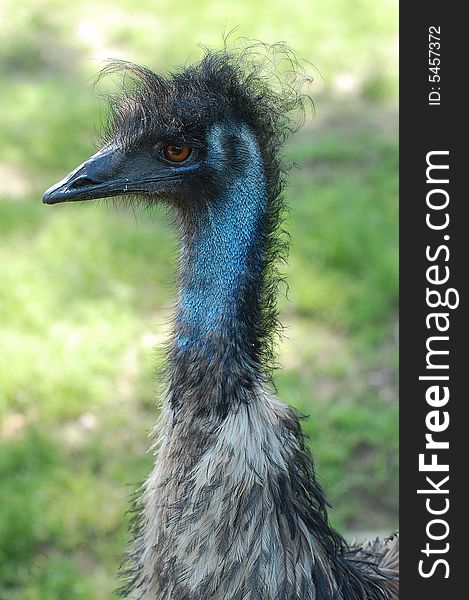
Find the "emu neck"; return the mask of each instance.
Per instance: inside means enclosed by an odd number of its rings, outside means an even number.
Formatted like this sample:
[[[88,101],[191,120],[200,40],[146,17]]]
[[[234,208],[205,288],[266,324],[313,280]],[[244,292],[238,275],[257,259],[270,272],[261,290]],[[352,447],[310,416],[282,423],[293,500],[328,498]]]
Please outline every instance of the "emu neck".
[[[218,159],[227,170],[218,173],[220,182],[217,197],[196,200],[189,216],[185,215],[181,221],[182,239],[179,293],[172,353],[173,362],[191,361],[192,369],[215,367],[220,370],[221,362],[242,378],[246,378],[246,371],[254,362],[258,364],[258,330],[261,313],[261,288],[265,258],[264,254],[267,200],[263,166],[256,139],[246,127],[237,130],[237,138],[231,137],[231,149],[223,142],[221,130],[212,131],[212,147],[225,154],[225,160]]]

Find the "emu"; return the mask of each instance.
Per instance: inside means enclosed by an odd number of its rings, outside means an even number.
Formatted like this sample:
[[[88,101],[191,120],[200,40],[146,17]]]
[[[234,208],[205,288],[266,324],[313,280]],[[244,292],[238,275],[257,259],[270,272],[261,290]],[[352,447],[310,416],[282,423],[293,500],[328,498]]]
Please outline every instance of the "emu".
[[[181,241],[177,303],[167,355],[166,382],[155,467],[137,496],[134,536],[122,570],[122,597],[144,600],[384,600],[398,597],[398,536],[357,546],[348,544],[329,524],[326,498],[316,478],[312,458],[306,446],[296,412],[276,398],[272,389],[273,339],[278,325],[275,299],[279,279],[278,260],[285,249],[281,229],[286,168],[282,153],[283,142],[296,127],[296,117],[304,99],[289,83],[274,88],[250,51],[207,51],[201,61],[165,76],[127,62],[114,62],[104,70],[124,73],[121,95],[111,97],[110,117],[101,150],[44,193],[43,203],[50,204],[120,196],[150,206],[163,201],[173,210]]]

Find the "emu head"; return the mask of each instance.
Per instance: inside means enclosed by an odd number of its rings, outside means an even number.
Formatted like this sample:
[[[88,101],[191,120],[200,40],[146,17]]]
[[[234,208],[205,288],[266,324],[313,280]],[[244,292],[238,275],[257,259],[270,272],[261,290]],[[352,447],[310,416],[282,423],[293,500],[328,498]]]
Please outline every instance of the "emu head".
[[[251,160],[253,148],[245,139],[247,130],[253,137],[261,161],[269,198],[276,197],[281,190],[282,168],[278,152],[286,137],[295,126],[289,113],[302,105],[302,99],[289,82],[277,80],[277,91],[272,91],[272,78],[264,76],[266,59],[251,47],[239,53],[208,51],[201,62],[164,77],[154,73],[147,68],[124,62],[114,62],[104,69],[104,73],[123,72],[122,95],[110,97],[111,113],[101,150],[44,193],[43,202],[47,204],[120,196],[140,197],[151,203],[156,200],[169,200],[184,208],[200,198],[207,201],[218,196],[222,187],[229,186],[243,165]],[[272,52],[293,66],[292,54],[281,45]]]

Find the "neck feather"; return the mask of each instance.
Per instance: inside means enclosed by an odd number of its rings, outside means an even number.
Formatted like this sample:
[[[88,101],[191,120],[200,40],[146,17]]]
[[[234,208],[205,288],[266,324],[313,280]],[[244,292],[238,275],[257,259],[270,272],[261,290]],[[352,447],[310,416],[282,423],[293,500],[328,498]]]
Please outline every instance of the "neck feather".
[[[220,152],[229,152],[231,173],[224,174],[229,184],[220,184],[217,197],[197,201],[190,215],[185,214],[181,222],[182,240],[179,281],[179,295],[170,357],[172,386],[182,386],[191,393],[210,372],[212,379],[203,383],[216,390],[213,379],[217,377],[223,390],[224,405],[228,397],[239,396],[243,387],[249,390],[262,373],[263,315],[262,293],[268,231],[268,199],[263,164],[256,139],[247,127],[240,127],[230,134],[231,148],[226,140],[226,132],[216,127],[211,132],[211,148],[219,146]],[[233,385],[233,393],[229,396],[225,386]]]

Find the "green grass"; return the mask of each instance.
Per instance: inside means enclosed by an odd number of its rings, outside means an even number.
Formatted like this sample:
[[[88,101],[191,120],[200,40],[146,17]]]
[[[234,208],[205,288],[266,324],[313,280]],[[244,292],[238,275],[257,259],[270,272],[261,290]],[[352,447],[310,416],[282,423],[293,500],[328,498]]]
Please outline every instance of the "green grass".
[[[21,6],[7,0],[0,9],[0,241],[0,599],[5,600],[98,600],[109,597],[116,584],[115,574],[125,544],[129,496],[151,469],[148,434],[156,418],[158,347],[167,337],[177,245],[163,209],[136,215],[105,203],[50,207],[41,206],[40,192],[89,155],[93,130],[102,117],[99,99],[89,92],[90,77],[100,65],[89,56],[123,56],[165,69],[198,54],[197,43],[220,45],[222,23],[229,30],[239,24],[238,34],[270,41],[285,40],[324,74],[312,87],[317,114],[288,145],[288,157],[299,166],[291,171],[287,198],[291,211],[287,225],[292,240],[288,268],[289,293],[280,297],[281,319],[287,329],[280,345],[276,382],[280,397],[310,417],[304,422],[322,483],[336,508],[330,512],[333,524],[346,531],[391,530],[397,527],[397,196],[396,79],[394,70],[395,4],[365,1],[352,5],[342,0],[331,2],[268,2],[230,4],[230,13],[217,1],[168,3],[140,2],[136,11],[129,0],[102,3],[31,0]]]

